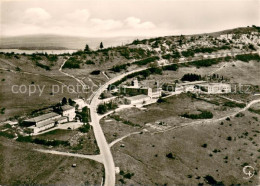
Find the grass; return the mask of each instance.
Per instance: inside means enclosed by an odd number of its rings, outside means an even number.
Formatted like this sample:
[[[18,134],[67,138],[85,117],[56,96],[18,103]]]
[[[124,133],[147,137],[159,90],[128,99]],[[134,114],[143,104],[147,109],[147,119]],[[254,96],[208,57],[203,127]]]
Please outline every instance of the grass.
[[[168,185],[187,185],[192,184],[197,185],[200,183],[206,184],[215,183],[222,183],[226,185],[237,185],[256,184],[259,178],[255,177],[247,181],[241,177],[241,166],[245,161],[250,165],[259,161],[257,160],[259,147],[252,142],[258,140],[258,136],[254,136],[251,131],[255,130],[258,123],[253,120],[250,114],[243,117],[235,118],[230,121],[224,121],[224,125],[216,125],[212,123],[208,125],[190,126],[162,133],[152,135],[148,133],[128,137],[124,139],[125,148],[120,148],[120,143],[113,146],[112,151],[115,156],[115,164],[119,166],[121,170],[127,170],[135,175],[129,180],[123,179],[129,185],[136,183],[144,183],[150,185],[156,184],[161,185],[167,184]],[[237,138],[245,131],[245,127],[249,133],[247,138]],[[121,176],[117,176],[117,183],[120,183]],[[254,154],[246,153],[249,150]],[[232,172],[228,171],[232,166]],[[243,145],[246,141],[248,145]],[[252,141],[248,138],[251,137]],[[232,137],[230,142],[230,137]]]
[[[6,185],[50,185],[54,184],[61,185],[78,185],[88,182],[88,184],[95,185],[99,184],[101,179],[102,179],[103,165],[94,161],[85,159],[72,157],[52,155],[53,154],[46,154],[34,151],[35,145],[26,143],[19,143],[15,141],[0,137],[1,138],[0,147],[0,167],[1,171],[0,176],[1,184]],[[75,164],[78,166],[73,168],[71,164]]]

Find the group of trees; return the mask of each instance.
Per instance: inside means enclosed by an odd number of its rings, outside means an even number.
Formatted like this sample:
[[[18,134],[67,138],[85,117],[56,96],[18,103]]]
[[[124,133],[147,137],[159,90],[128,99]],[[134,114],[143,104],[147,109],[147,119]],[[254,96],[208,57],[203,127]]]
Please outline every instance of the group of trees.
[[[113,66],[110,70],[114,71],[115,72],[120,72],[122,70],[126,70],[128,65],[129,67],[130,65],[130,63],[126,63],[128,64],[117,65]]]
[[[201,75],[190,73],[186,74],[180,79],[183,81],[198,81],[202,79]]]
[[[118,105],[112,101],[111,101],[107,103],[105,103],[98,105],[97,112],[97,113],[102,114],[106,113],[107,111],[112,110],[118,108]]]
[[[84,50],[84,52],[90,52],[91,50],[88,44],[86,44]],[[103,49],[104,48],[103,43],[102,41],[99,46],[100,49]]]

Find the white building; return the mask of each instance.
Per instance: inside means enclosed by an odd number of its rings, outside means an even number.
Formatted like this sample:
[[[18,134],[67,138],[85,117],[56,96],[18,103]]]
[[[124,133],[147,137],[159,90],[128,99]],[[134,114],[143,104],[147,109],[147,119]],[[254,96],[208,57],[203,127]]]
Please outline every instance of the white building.
[[[68,117],[68,121],[73,121],[74,120],[76,115],[75,111],[75,107],[73,107],[69,105],[65,105],[61,107],[62,115],[63,116],[64,116]]]
[[[46,121],[39,123],[38,122],[35,126],[31,126],[27,128],[31,130],[31,132],[36,133],[38,133],[42,131],[46,130],[55,126],[55,121],[53,120],[46,120]]]
[[[40,116],[35,117],[27,120],[24,120],[24,125],[29,126],[31,126],[27,128],[30,130],[32,131],[30,132],[36,133],[46,130],[55,126],[57,119],[58,121],[61,117],[62,116],[56,113],[52,112],[50,113],[44,114]]]
[[[222,83],[208,83],[210,84],[202,85],[200,86],[203,87],[204,87],[206,92],[206,93],[210,94],[214,94],[229,93],[231,92],[231,86],[230,84]]]

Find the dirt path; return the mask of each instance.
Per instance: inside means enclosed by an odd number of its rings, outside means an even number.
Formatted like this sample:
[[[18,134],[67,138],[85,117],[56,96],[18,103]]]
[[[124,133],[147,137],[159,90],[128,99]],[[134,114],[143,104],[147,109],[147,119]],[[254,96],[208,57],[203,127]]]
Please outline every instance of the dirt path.
[[[93,160],[98,162],[103,163],[103,157],[100,155],[89,155],[79,154],[75,153],[63,152],[52,150],[38,149],[34,149],[34,150],[39,152],[52,154],[59,155],[74,157],[84,158]]]
[[[188,126],[192,126],[200,124],[207,124],[217,122],[224,120],[229,117],[233,117],[239,113],[244,111],[251,107],[253,104],[258,103],[260,102],[260,99],[257,99],[252,101],[243,108],[238,111],[235,112],[231,114],[221,117],[222,118],[212,119],[202,120],[189,123],[186,123],[179,126],[169,128],[165,130],[152,133],[152,134],[156,134],[169,131],[174,130],[180,128],[186,127]]]
[[[128,137],[135,134],[140,134],[140,132],[132,132],[134,133],[130,133],[115,140],[109,144],[109,146],[110,148],[117,143],[121,141],[127,137]]]

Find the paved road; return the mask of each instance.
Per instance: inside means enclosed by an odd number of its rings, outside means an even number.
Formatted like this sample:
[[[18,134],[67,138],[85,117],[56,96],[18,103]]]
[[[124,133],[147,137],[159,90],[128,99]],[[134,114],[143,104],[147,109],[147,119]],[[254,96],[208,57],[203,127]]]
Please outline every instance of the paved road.
[[[115,166],[112,154],[110,150],[110,146],[107,142],[102,129],[99,122],[102,117],[98,115],[96,111],[98,106],[101,101],[101,100],[97,99],[99,98],[101,93],[107,89],[108,85],[109,85],[117,81],[130,74],[144,70],[150,67],[145,67],[143,68],[137,69],[127,73],[119,75],[111,79],[103,85],[96,91],[92,94],[88,100],[89,101],[89,105],[91,117],[92,120],[90,124],[93,126],[93,129],[97,143],[98,147],[99,147],[101,156],[103,160],[102,162],[103,162],[105,169],[105,186],[114,186],[115,184]],[[62,72],[62,68],[66,61],[65,60],[60,69],[60,72],[75,79],[77,81],[84,87],[85,87],[85,83],[75,77],[74,76],[64,72]],[[193,62],[191,61],[186,61],[186,64],[188,62]],[[185,63],[185,62],[178,62],[181,63]]]
[[[92,121],[90,123],[93,127],[94,132],[96,140],[100,150],[101,155],[103,158],[103,162],[105,169],[105,186],[111,186],[115,185],[115,166],[112,154],[110,150],[110,148],[107,142],[102,129],[100,125],[100,120],[103,116],[98,115],[96,111],[99,104],[102,100],[99,100],[100,94],[107,89],[108,85],[113,83],[128,75],[129,74],[140,71],[145,69],[147,68],[141,68],[143,69],[138,69],[118,76],[105,83],[105,84],[100,87],[97,91],[93,93],[92,99],[90,101],[90,112]]]

